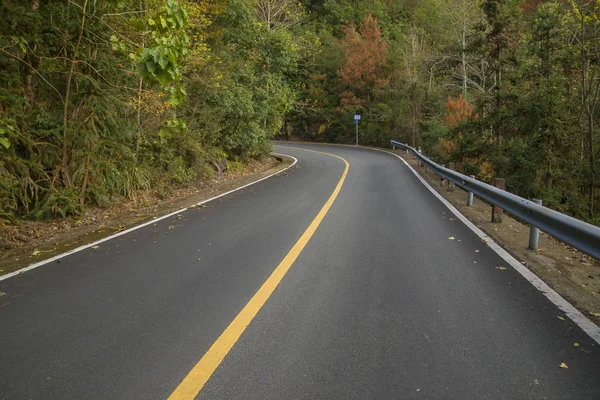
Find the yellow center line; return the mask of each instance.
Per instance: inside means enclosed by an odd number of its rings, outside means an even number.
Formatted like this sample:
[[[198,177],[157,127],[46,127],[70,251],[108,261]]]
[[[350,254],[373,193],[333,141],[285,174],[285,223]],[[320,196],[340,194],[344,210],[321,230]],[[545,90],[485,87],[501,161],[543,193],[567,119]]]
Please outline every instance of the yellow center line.
[[[324,154],[341,159],[345,164],[345,169],[337,185],[328,200],[303,234],[261,287],[199,361],[192,369],[170,396],[168,400],[183,400],[194,399],[232,348],[271,295],[291,267],[313,235],[336,199],[346,178],[349,168],[348,162],[343,158],[333,154],[286,146],[288,148]]]

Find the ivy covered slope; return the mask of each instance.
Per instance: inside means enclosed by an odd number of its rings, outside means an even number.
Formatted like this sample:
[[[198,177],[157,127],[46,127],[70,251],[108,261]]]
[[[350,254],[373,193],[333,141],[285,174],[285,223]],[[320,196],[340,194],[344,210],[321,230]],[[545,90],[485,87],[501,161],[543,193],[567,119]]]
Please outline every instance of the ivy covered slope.
[[[588,0],[549,1],[489,0],[185,0],[111,0],[100,2],[92,0],[5,0],[0,6],[0,97],[0,219],[5,222],[25,218],[45,218],[80,213],[86,205],[102,204],[113,196],[128,197],[145,188],[160,191],[206,179],[211,173],[208,162],[226,157],[235,164],[268,154],[272,137],[347,143],[354,142],[353,113],[361,113],[360,136],[361,144],[386,145],[391,137],[424,148],[424,152],[442,162],[454,161],[459,169],[487,181],[499,176],[507,180],[509,190],[525,197],[541,197],[550,208],[599,224],[600,133],[598,129],[600,86],[600,2]]]
[[[208,178],[213,172],[208,163],[226,156],[235,166],[248,159],[269,154],[271,137],[280,131],[286,114],[293,108],[300,60],[310,57],[315,40],[303,27],[305,15],[302,6],[294,2],[221,1],[133,0],[65,0],[7,0],[0,5],[0,95],[0,223],[13,222],[20,218],[47,218],[81,213],[86,205],[103,205],[112,197],[128,198],[140,190],[152,189],[158,191]]]

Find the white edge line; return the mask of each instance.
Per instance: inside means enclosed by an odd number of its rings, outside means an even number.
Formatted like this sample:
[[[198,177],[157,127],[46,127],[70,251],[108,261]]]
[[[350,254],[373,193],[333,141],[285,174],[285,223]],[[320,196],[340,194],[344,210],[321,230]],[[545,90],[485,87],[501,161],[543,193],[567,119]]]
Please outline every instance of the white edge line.
[[[492,250],[493,250],[536,288],[542,293],[569,318],[593,339],[596,343],[600,344],[600,327],[588,318],[548,285],[511,255],[498,244],[489,236],[476,226],[469,220],[430,185],[420,175],[408,162],[398,155],[389,151],[365,147],[361,148],[388,153],[400,159],[413,173],[430,192],[439,200],[459,219],[479,237],[487,243]]]
[[[184,208],[151,220],[141,224],[90,243],[81,246],[50,258],[36,263],[4,275],[0,276],[0,281],[2,281],[39,267],[91,247],[118,237],[165,219],[184,212],[188,210],[189,206]],[[292,164],[281,170],[262,178],[216,196],[194,204],[196,205],[201,205],[230,194],[265,180],[281,173],[293,167],[298,161],[295,157],[285,154],[272,152],[273,155],[280,155],[288,157],[294,160]]]

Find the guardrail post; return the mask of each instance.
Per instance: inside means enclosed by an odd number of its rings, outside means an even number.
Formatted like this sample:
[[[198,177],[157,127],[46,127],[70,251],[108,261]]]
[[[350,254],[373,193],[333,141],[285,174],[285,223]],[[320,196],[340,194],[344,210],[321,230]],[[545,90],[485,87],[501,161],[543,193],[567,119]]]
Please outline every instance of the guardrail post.
[[[406,155],[409,155],[410,154],[408,148],[406,148]],[[408,145],[406,142],[405,145],[406,146],[408,147]]]
[[[451,192],[455,191],[455,183],[450,180],[448,180],[448,186],[447,191]],[[448,167],[451,170],[455,170],[455,163],[451,162]]]
[[[539,228],[536,227],[532,225],[530,225],[529,245],[529,249],[533,250],[537,250],[538,249],[539,239]],[[532,200],[535,204],[542,205],[542,200],[540,199],[532,199]]]
[[[440,186],[442,186],[443,187],[445,183],[445,181],[444,177],[440,175]],[[441,164],[443,168],[444,166],[445,168],[445,164]]]
[[[503,209],[501,208],[497,205],[493,205],[492,208],[492,216],[491,221],[494,223],[501,223],[503,219]],[[495,178],[494,184],[496,188],[498,188],[502,190],[505,190],[505,180],[501,178]]]
[[[467,202],[467,206],[471,207],[473,204],[474,196],[473,192],[469,191],[468,193]],[[473,175],[468,176],[473,179],[475,179],[475,176]]]
[[[394,144],[393,146],[393,150],[396,150],[396,146]]]

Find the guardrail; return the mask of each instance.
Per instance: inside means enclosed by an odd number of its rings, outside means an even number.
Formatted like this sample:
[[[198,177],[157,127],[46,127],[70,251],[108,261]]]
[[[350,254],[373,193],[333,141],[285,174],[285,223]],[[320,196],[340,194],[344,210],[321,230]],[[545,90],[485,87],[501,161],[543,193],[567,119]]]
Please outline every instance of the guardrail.
[[[595,258],[600,260],[600,227],[595,226],[535,203],[531,200],[528,200],[444,167],[432,161],[408,145],[392,140],[391,145],[407,150],[413,154],[427,167],[442,177],[451,181],[463,189],[489,202],[502,208],[511,214],[517,217],[577,249]]]

